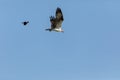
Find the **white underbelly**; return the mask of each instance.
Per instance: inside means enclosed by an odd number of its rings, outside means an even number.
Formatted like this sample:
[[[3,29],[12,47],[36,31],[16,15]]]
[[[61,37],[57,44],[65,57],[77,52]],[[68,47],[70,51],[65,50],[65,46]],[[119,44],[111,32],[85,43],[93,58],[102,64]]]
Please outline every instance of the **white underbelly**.
[[[54,31],[61,32],[61,28],[55,28]]]

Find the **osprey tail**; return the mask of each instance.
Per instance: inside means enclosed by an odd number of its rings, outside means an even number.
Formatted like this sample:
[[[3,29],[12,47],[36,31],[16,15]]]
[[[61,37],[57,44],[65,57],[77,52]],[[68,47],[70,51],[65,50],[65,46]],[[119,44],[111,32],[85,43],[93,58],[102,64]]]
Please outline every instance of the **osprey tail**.
[[[52,29],[45,29],[46,31],[50,31],[51,33]]]

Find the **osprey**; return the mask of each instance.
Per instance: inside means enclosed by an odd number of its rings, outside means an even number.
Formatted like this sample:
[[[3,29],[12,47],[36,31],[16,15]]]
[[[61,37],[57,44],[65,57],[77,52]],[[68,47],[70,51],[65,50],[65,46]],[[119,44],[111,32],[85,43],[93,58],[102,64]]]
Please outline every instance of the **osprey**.
[[[60,8],[57,8],[56,10],[56,14],[55,15],[57,16],[53,17],[55,16],[50,16],[51,28],[46,29],[46,30],[51,32],[52,31],[60,32],[64,32],[61,27],[62,23],[64,20],[62,12]]]
[[[22,22],[23,25],[27,25],[29,22],[30,21],[26,21]]]

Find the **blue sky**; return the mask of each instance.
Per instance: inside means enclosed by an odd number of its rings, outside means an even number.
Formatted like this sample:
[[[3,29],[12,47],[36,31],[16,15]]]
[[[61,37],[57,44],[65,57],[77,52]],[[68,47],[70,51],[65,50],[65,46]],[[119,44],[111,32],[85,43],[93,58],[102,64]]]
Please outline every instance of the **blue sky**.
[[[0,0],[0,58],[0,80],[120,80],[120,0]],[[45,31],[46,28],[50,27],[49,16],[55,15],[55,11],[57,7],[61,8],[63,12],[64,18],[65,19],[62,26],[65,32],[64,33],[50,32]],[[24,26],[20,23],[26,20],[29,20],[30,23],[26,26]]]

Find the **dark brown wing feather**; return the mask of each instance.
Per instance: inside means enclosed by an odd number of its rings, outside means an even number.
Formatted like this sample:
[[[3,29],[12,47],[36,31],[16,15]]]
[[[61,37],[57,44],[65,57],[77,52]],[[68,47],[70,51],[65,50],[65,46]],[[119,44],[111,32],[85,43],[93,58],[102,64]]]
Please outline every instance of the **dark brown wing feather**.
[[[56,26],[56,22],[55,24],[56,21],[54,20],[56,20],[54,16],[51,16],[50,19],[51,25],[51,29],[54,29]]]
[[[64,20],[62,12],[60,8],[57,8],[56,11],[56,19],[64,21],[62,20]]]

